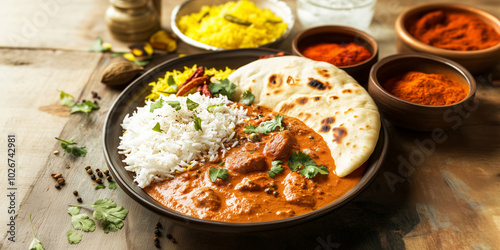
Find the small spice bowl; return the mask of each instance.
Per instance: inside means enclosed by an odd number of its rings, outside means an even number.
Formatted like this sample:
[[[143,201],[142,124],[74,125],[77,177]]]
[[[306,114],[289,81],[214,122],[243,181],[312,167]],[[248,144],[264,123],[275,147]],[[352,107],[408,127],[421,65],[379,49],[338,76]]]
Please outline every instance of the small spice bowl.
[[[299,56],[306,57],[301,53],[309,46],[320,43],[348,43],[353,42],[366,48],[372,53],[371,57],[360,63],[347,66],[339,66],[339,68],[345,71],[355,79],[363,86],[367,87],[370,68],[378,61],[378,44],[374,38],[368,34],[364,32],[354,28],[343,26],[328,25],[326,26],[320,26],[307,29],[299,33],[292,42],[292,53]]]
[[[500,59],[500,43],[494,46],[484,49],[468,51],[459,51],[435,47],[422,42],[415,38],[409,31],[410,27],[420,18],[425,14],[434,11],[441,10],[445,12],[456,13],[463,13],[470,14],[477,17],[489,25],[498,33],[500,33],[500,20],[493,15],[485,11],[470,6],[451,3],[430,3],[416,6],[408,9],[399,15],[395,23],[395,28],[397,35],[396,43],[398,52],[421,52],[444,57],[455,61],[463,66],[473,74],[477,74],[487,72],[493,69]]]
[[[455,62],[445,58],[421,53],[406,53],[390,56],[382,59],[371,68],[368,90],[384,118],[390,121],[397,126],[420,131],[432,131],[436,129],[456,129],[461,125],[463,120],[477,107],[474,97],[476,89],[476,83],[472,75],[462,66]],[[467,86],[468,92],[465,98],[458,102],[450,105],[442,106],[438,106],[422,105],[401,99],[389,93],[383,86],[388,80],[410,71],[415,71],[430,74],[442,74],[451,79]]]

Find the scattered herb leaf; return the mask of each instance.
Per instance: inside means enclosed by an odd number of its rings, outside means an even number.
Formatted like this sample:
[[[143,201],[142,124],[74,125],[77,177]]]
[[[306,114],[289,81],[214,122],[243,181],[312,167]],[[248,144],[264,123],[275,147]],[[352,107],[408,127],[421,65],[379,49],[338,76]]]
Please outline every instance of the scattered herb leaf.
[[[192,110],[196,109],[199,105],[199,104],[195,102],[188,98],[187,97],[186,103],[188,110],[192,111]]]
[[[226,169],[210,168],[209,171],[210,180],[213,182],[214,182],[219,178],[223,180],[227,180],[228,176],[228,172]]]
[[[110,182],[108,186],[109,189],[116,189],[117,187],[116,182]]]
[[[60,95],[61,105],[71,107],[75,105],[74,97],[71,95],[63,91],[60,91]]]
[[[79,230],[81,230],[85,232],[92,232],[94,231],[96,227],[95,223],[92,219],[91,220],[87,214],[80,214],[80,208],[78,207],[68,207],[68,212],[71,216],[71,223],[74,229]]]
[[[171,74],[167,80],[167,82],[170,88],[172,88],[176,93],[178,89],[178,87],[172,75]]]
[[[80,112],[87,113],[91,112],[94,109],[99,109],[100,107],[95,103],[89,100],[86,100],[85,102],[74,104],[76,105],[71,106],[71,110],[70,113]]]
[[[279,173],[283,171],[284,170],[282,166],[279,164],[283,164],[283,161],[279,160],[272,162],[272,166],[269,172],[268,172],[270,177],[273,178]]]
[[[180,102],[178,101],[166,101],[164,102],[173,108],[177,111],[179,111],[181,108]]]
[[[319,166],[312,160],[308,154],[301,152],[303,151],[298,151],[296,152],[292,152],[292,154],[288,162],[289,167],[293,172],[297,171],[301,174],[307,178],[314,178],[318,173],[323,175],[327,175],[328,173],[328,169],[324,166]]]
[[[105,233],[109,233],[110,230],[114,232],[122,228],[124,224],[123,221],[126,217],[128,213],[128,210],[122,207],[117,205],[113,200],[105,198],[105,199],[98,200],[92,205],[69,205],[72,206],[81,207],[85,206],[92,207],[96,209],[93,214],[94,219],[101,221],[102,227]]]
[[[324,166],[317,166],[310,165],[306,166],[298,172],[302,175],[310,179],[315,177],[318,173],[323,175],[327,175],[328,173],[328,169]]]
[[[253,102],[255,98],[255,97],[251,91],[249,90],[248,90],[243,93],[242,100],[240,102],[247,105],[251,105]]]
[[[248,134],[257,133],[261,133],[265,135],[267,135],[269,131],[270,132],[274,131],[278,127],[280,127],[280,131],[284,131],[284,127],[282,125],[283,116],[282,116],[278,114],[274,119],[268,121],[262,122],[257,128],[253,125],[249,125],[245,127],[246,129],[242,131]]]
[[[154,111],[155,110],[163,107],[164,100],[160,98],[160,99],[150,105],[150,112],[153,113]]]
[[[74,142],[74,138],[69,141],[63,140],[59,138],[55,137],[55,139],[61,141],[61,146],[65,151],[66,152],[71,154],[76,157],[84,157],[87,153],[85,147],[80,147],[73,145],[78,143]]]
[[[99,184],[95,186],[95,190],[101,189],[105,189],[105,185],[101,184]]]
[[[101,37],[98,36],[96,39],[96,40],[92,46],[89,50],[89,51],[94,52],[101,52],[110,51],[112,46],[108,43],[104,43]]]
[[[163,130],[162,131],[161,126],[159,122],[155,123],[157,124],[152,128],[152,130],[160,133],[164,131]]]
[[[33,235],[33,240],[30,245],[29,248],[31,250],[44,250],[44,248],[40,241],[37,239],[35,233],[32,221],[31,214],[30,215],[30,222]]]
[[[212,111],[214,108],[224,106],[225,104],[226,103],[221,103],[219,104],[211,105],[207,107],[208,112],[209,111]]]
[[[235,90],[237,86],[233,83],[230,83],[228,79],[227,78],[222,80],[221,79],[220,83],[211,83],[209,86],[209,90],[212,95],[217,95],[215,94],[224,95],[228,97],[228,99],[232,100],[234,96]]]
[[[141,67],[145,67],[146,66],[150,63],[150,59],[146,60],[141,60],[137,59],[133,61],[135,62],[134,63],[139,66]]]
[[[224,166],[225,164],[225,162],[222,162],[217,165],[219,166]]]
[[[73,232],[72,230],[68,230],[66,234],[67,236],[68,242],[71,244],[77,244],[81,242],[83,235],[84,234]]]
[[[201,125],[201,120],[202,122],[201,117],[200,119],[197,115],[196,117],[196,114],[193,114],[194,118],[194,127],[196,131],[203,131]]]

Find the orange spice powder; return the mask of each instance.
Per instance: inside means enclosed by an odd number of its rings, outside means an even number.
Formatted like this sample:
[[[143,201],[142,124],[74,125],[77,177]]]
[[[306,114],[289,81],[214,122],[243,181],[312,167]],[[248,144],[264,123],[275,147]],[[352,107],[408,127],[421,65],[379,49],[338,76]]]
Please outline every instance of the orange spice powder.
[[[461,101],[467,96],[469,87],[442,74],[428,74],[420,72],[415,72],[411,71],[401,76],[395,77],[387,81],[384,85],[384,87],[388,92],[397,97],[414,103],[426,105],[437,106],[450,105]]]
[[[473,14],[465,13],[457,13],[441,11],[435,11],[426,14],[410,27],[409,32],[420,41],[432,46],[445,49],[461,51],[469,51],[485,49],[497,45],[500,41],[500,35],[493,27]]]
[[[365,47],[352,42],[349,43],[320,43],[309,46],[302,50],[302,54],[306,57],[318,61],[322,61],[330,63],[336,66],[348,66],[358,64],[370,58],[373,54]]]

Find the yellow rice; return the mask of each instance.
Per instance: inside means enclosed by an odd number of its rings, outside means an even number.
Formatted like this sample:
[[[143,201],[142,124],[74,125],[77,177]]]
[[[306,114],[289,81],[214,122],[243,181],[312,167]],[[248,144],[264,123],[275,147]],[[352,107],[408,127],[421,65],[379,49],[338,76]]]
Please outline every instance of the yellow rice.
[[[159,78],[156,82],[152,82],[148,84],[148,85],[153,87],[151,92],[146,98],[146,100],[155,100],[160,97],[160,94],[167,96],[169,95],[159,91],[167,92],[171,92],[175,91],[168,85],[168,79],[171,75],[178,87],[187,79],[188,79],[197,68],[197,65],[194,65],[190,68],[185,66],[183,71],[174,70],[172,71],[167,71],[164,78]],[[218,70],[214,68],[208,68],[210,69],[205,68],[205,75],[213,75],[212,79],[222,80],[228,77],[231,73],[236,71],[227,67],[223,70]]]
[[[184,16],[180,18],[177,24],[181,32],[187,36],[202,43],[222,48],[230,49],[241,48],[252,48],[272,42],[281,36],[287,30],[287,24],[283,22],[281,18],[275,15],[268,9],[259,9],[253,2],[246,0],[241,0],[237,2],[228,2],[222,5],[206,6],[202,6],[201,11]],[[247,26],[228,21],[223,16],[228,14],[252,24]]]

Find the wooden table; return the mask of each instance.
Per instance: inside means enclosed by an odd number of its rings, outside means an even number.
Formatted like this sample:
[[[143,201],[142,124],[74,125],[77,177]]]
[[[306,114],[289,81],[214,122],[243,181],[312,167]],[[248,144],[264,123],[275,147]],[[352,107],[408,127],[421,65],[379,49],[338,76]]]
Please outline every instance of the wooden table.
[[[491,83],[500,78],[500,66],[491,74],[477,77],[480,81],[476,96],[479,103],[477,110],[468,113],[459,129],[447,131],[445,140],[436,143],[428,133],[410,131],[388,125],[390,148],[386,161],[373,184],[362,194],[346,206],[323,218],[300,226],[271,232],[240,234],[213,233],[186,228],[172,223],[145,209],[120,190],[94,190],[84,169],[86,165],[103,169],[107,168],[102,151],[102,127],[108,109],[120,92],[100,83],[100,75],[111,58],[110,54],[86,52],[98,35],[113,44],[116,51],[124,50],[127,44],[112,39],[106,29],[103,17],[108,1],[58,0],[38,1],[20,0],[10,2],[0,10],[0,54],[1,89],[0,96],[0,138],[2,166],[0,170],[1,195],[0,210],[0,249],[27,249],[32,239],[28,215],[33,215],[33,224],[38,238],[47,249],[154,249],[152,237],[155,223],[160,220],[164,227],[160,242],[164,249],[331,249],[336,248],[447,249],[496,249],[500,244],[500,89]],[[69,245],[65,233],[72,228],[66,205],[77,203],[72,190],[78,190],[85,203],[93,203],[96,199],[111,198],[130,211],[122,230],[105,234],[99,223],[95,232],[84,234],[82,242],[77,245]],[[374,19],[369,31],[380,43],[380,58],[396,53],[393,24],[397,15],[408,7],[425,1],[400,1],[378,0]],[[100,110],[88,114],[69,114],[68,109],[59,105],[59,90],[63,90],[79,99],[90,99],[92,90],[101,95]],[[88,149],[87,157],[74,159],[63,153],[54,156],[54,150],[62,151],[54,137],[74,138]],[[8,137],[15,136],[16,173],[13,187],[9,185],[7,167]],[[489,11],[500,17],[497,0],[462,1]],[[162,26],[169,30],[169,14],[174,6],[182,1],[163,1]],[[60,190],[54,188],[55,181],[49,175],[57,172],[63,174],[68,183]],[[291,35],[279,49],[290,51],[291,38],[302,29],[298,22]],[[203,52],[180,42],[178,53],[193,54]],[[15,224],[15,243],[8,240],[11,215]],[[177,240],[176,245],[166,239],[165,233],[171,233]],[[156,63],[174,55],[162,55],[155,58]],[[15,211],[9,214],[9,204],[14,204]],[[296,1],[286,1],[294,10]]]

